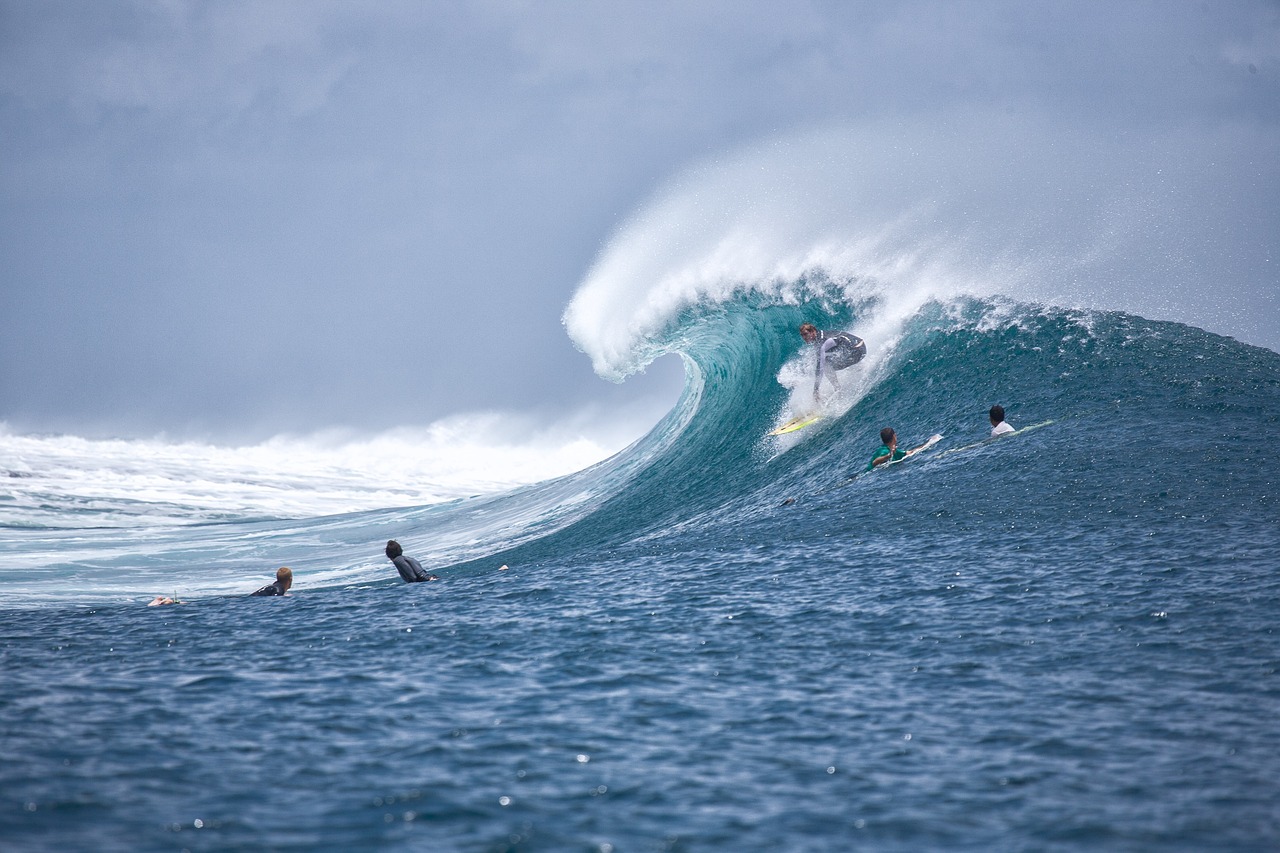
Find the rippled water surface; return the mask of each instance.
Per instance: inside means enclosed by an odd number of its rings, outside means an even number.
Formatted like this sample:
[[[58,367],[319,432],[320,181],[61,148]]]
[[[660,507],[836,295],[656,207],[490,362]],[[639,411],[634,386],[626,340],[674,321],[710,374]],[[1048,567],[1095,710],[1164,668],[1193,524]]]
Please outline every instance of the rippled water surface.
[[[108,559],[95,559],[97,532],[70,528],[16,532],[6,543],[5,595],[40,604],[0,610],[0,849],[15,850],[829,851],[834,850],[1273,850],[1280,846],[1280,487],[1273,439],[1280,424],[1280,356],[1186,328],[1109,315],[1092,320],[1031,310],[1003,326],[921,317],[882,378],[855,404],[788,448],[761,439],[782,410],[773,364],[756,364],[769,337],[705,361],[719,382],[621,460],[542,490],[430,509],[194,527],[184,529],[114,528]],[[152,608],[109,592],[137,577],[197,590],[214,571],[220,587],[256,588],[279,560],[295,565],[295,592],[282,600],[203,592],[182,605]],[[456,558],[428,561],[442,581],[403,586],[378,551],[390,534]],[[943,431],[938,447],[892,469],[857,476],[887,421],[909,442]],[[982,405],[998,389],[1023,432],[985,444]],[[776,335],[789,334],[794,317],[782,312]]]
[[[4,790],[23,792],[0,823],[24,848],[139,849],[182,848],[552,850],[832,849],[845,844],[883,849],[1254,848],[1276,834],[1280,733],[1275,721],[1278,645],[1269,620],[1279,603],[1272,577],[1232,578],[1189,567],[1070,566],[996,551],[989,561],[934,561],[929,543],[903,547],[893,565],[863,557],[855,540],[755,548],[737,553],[623,554],[594,564],[543,565],[412,587],[331,590],[275,600],[222,599],[166,608],[10,613],[4,621],[6,687]]]

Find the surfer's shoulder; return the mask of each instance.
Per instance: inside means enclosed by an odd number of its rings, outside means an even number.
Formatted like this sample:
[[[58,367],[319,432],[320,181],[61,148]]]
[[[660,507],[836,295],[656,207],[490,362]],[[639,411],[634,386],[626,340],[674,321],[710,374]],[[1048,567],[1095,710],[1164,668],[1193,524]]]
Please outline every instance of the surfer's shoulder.
[[[285,596],[291,587],[293,578],[292,571],[289,567],[282,567],[277,570],[275,582],[261,588],[250,594],[251,597]]]

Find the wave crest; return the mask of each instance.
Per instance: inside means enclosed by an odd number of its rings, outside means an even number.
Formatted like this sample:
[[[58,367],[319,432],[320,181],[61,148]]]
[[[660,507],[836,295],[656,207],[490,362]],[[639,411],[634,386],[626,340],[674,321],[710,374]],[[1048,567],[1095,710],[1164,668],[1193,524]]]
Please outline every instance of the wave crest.
[[[691,169],[661,190],[614,234],[585,276],[562,316],[568,334],[601,376],[619,382],[664,353],[680,349],[678,329],[690,308],[720,305],[750,295],[767,304],[796,305],[833,300],[861,309],[863,321],[885,324],[871,334],[893,330],[930,300],[999,295],[1068,307],[1121,311],[1204,326],[1228,334],[1258,338],[1258,304],[1274,304],[1271,269],[1256,236],[1223,225],[1224,211],[1250,212],[1235,188],[1258,181],[1248,165],[1257,142],[1246,133],[1227,138],[1190,127],[1180,130],[1177,151],[1156,151],[1160,143],[1144,139],[1102,139],[1037,118],[987,114],[917,125],[901,122],[807,133],[767,142]],[[1221,181],[1206,183],[1202,171],[1211,162]],[[1226,293],[1204,287],[1210,280],[1233,283]],[[1270,222],[1271,212],[1258,209],[1248,222]]]

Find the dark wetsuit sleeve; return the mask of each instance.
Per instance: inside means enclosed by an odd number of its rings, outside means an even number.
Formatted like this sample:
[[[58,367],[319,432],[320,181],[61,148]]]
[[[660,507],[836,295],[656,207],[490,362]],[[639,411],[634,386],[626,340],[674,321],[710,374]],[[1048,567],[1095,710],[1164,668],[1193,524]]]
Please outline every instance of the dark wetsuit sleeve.
[[[406,557],[415,574],[416,581],[424,581],[428,580],[428,574],[423,568],[419,561],[412,557]]]
[[[403,556],[396,556],[392,561],[396,568],[401,578],[406,582],[414,582],[416,579],[413,574],[412,569],[408,563],[407,559]]]
[[[279,596],[284,594],[284,591],[279,587],[279,582],[275,582],[252,593],[251,596]]]
[[[427,580],[425,572],[416,559],[402,555],[392,559],[402,579],[407,583],[419,582]]]

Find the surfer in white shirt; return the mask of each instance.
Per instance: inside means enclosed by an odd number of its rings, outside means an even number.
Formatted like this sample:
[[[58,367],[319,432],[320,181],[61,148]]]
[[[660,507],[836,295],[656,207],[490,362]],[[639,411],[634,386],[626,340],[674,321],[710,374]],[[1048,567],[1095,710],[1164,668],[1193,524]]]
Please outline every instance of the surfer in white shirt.
[[[1003,407],[999,405],[993,405],[989,412],[989,420],[992,425],[991,436],[996,437],[1014,432],[1014,428],[1005,420],[1005,415]]]

